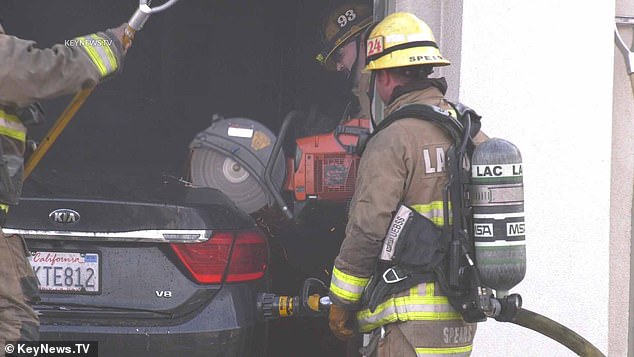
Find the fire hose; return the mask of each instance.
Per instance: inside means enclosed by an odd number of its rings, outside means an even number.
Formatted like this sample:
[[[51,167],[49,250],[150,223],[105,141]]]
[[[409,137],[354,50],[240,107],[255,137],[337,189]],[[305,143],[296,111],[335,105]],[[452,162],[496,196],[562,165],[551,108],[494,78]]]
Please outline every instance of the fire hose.
[[[328,295],[328,288],[320,279],[310,278],[304,281],[300,295],[295,296],[281,295],[270,293],[259,293],[257,300],[257,310],[262,320],[272,320],[280,318],[303,317],[310,316],[315,317],[326,316],[332,303]],[[491,316],[502,322],[509,322],[535,331],[561,344],[579,356],[588,357],[606,357],[603,353],[590,342],[569,328],[547,317],[521,307],[522,302],[518,295],[514,294],[509,296],[515,306],[512,316]]]
[[[78,92],[71,101],[49,130],[37,148],[30,157],[25,165],[24,172],[24,179],[26,179],[32,172],[69,123],[93,91],[95,87],[91,86]],[[150,6],[151,0],[139,0],[140,3],[138,8],[129,20],[123,36],[123,48],[128,48],[136,32],[140,31],[145,23],[151,15],[165,10],[174,5],[179,0],[168,0],[162,5],[151,8]]]

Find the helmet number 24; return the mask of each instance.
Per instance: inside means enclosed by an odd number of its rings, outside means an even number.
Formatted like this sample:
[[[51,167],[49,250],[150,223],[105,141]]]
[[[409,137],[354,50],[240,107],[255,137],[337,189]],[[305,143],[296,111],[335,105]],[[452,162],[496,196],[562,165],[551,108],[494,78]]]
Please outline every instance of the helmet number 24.
[[[339,25],[341,28],[345,27],[348,23],[350,21],[354,21],[357,17],[356,13],[355,13],[354,9],[350,9],[345,12],[345,13],[338,16],[337,21]]]
[[[370,56],[383,52],[383,37],[374,37],[376,38],[372,38],[367,41],[367,56]]]

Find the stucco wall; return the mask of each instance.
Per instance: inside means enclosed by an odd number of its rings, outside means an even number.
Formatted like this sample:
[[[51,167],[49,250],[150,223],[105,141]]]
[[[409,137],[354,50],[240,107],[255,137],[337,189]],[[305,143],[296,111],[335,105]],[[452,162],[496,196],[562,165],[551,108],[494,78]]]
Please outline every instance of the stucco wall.
[[[613,37],[614,1],[580,2],[572,0],[501,1],[487,0],[463,2],[459,17],[448,16],[460,2],[402,0],[395,2],[397,11],[414,11],[428,21],[441,39],[441,50],[454,51],[450,58],[454,63],[452,70],[444,73],[454,86],[459,83],[458,95],[461,101],[477,109],[484,118],[483,127],[490,136],[506,138],[519,146],[524,158],[528,268],[525,280],[513,290],[523,296],[525,308],[545,315],[573,329],[607,353],[609,329],[608,296],[609,298],[612,122],[612,92],[614,60]],[[532,331],[512,325],[491,321],[480,325],[473,356],[575,356],[568,349]],[[614,328],[622,331],[611,331],[611,356],[623,356],[627,330],[626,324]],[[612,309],[613,316],[625,314],[627,322],[627,305]],[[629,248],[629,237],[617,236],[619,247]],[[628,180],[619,178],[612,185],[626,185]],[[458,52],[453,50],[453,41],[460,41]],[[629,262],[623,272],[629,281]],[[632,200],[625,189],[623,201]],[[622,213],[624,204],[620,204],[618,214]]]
[[[515,290],[523,295],[526,308],[544,314],[573,329],[607,353],[608,344],[608,319],[612,103],[614,3],[609,1],[593,2],[580,2],[572,0],[499,1],[486,0],[464,3],[461,81],[460,98],[478,109],[486,119],[486,130],[490,135],[508,138],[522,149],[525,165],[525,176],[528,272],[524,281]],[[506,355],[511,356],[560,356],[575,355],[563,347],[530,331],[518,328],[507,328],[493,322],[483,325],[477,339],[478,346],[476,356]]]
[[[634,327],[631,309],[633,300],[631,283],[632,273],[631,243],[632,239],[632,177],[634,173],[634,147],[632,138],[634,137],[634,93],[626,72],[625,58],[620,49],[615,46],[615,61],[613,103],[614,114],[613,119],[612,185],[611,238],[610,260],[611,264],[610,285],[610,303],[609,318],[610,324],[609,349],[612,356],[634,356],[634,342],[632,335]],[[617,0],[616,15],[634,15],[634,2]],[[625,43],[631,46],[634,33],[634,26],[619,26],[619,31]],[[629,325],[627,329],[622,328]]]

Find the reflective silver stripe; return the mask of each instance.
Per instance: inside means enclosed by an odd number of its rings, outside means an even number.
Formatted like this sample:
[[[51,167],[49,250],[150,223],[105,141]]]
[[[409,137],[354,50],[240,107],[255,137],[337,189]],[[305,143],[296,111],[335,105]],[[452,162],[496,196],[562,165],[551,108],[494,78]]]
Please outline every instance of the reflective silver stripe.
[[[356,277],[342,272],[334,266],[333,270],[333,274],[331,278],[331,284],[330,289],[333,294],[341,299],[353,302],[359,301],[369,279]]]
[[[435,224],[439,226],[444,225],[444,205],[443,201],[433,201],[428,204],[417,204],[411,205],[412,208],[422,215],[430,220]],[[449,223],[453,222],[452,221],[451,212],[449,209]]]
[[[111,40],[107,40],[97,35],[93,34],[86,37],[79,37],[74,40],[79,44],[82,49],[84,49],[98,70],[102,78],[116,71],[118,67],[117,61],[110,47]]]
[[[33,230],[23,229],[3,228],[3,232],[8,235],[16,234],[26,238],[31,238],[44,239],[58,237],[62,237],[69,240],[86,240],[84,239],[107,241],[125,241],[144,242],[197,243],[207,241],[212,234],[211,230],[146,230],[115,232],[97,232],[63,231]]]
[[[100,37],[95,34],[93,34],[88,37],[93,40],[91,46],[96,52],[101,60],[101,62],[105,67],[106,71],[106,75],[112,73],[116,71],[118,66],[117,67],[116,59],[113,58],[112,52],[109,46],[109,42],[107,40]]]
[[[104,64],[105,64],[109,74],[115,72],[118,68],[118,62],[116,57],[112,50],[111,45],[114,40],[106,39],[96,34],[93,34],[89,37],[93,38],[98,46],[95,47],[102,58]]]
[[[448,298],[443,296],[424,296],[416,295],[416,290],[423,292],[430,289],[418,289],[410,289],[410,295],[390,298],[378,306],[374,312],[370,312],[368,308],[357,313],[357,318],[360,332],[368,332],[380,326],[397,321],[422,320],[432,321],[451,320],[460,320],[461,316],[449,303]]]

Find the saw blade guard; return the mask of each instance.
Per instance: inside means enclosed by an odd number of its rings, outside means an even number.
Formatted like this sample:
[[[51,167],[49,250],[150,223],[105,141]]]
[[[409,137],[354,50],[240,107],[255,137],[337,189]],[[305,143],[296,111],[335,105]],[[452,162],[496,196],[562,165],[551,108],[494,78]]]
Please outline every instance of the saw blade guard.
[[[190,169],[191,184],[196,187],[209,187],[217,189],[224,193],[241,209],[250,214],[266,206],[274,205],[273,195],[267,187],[264,176],[266,165],[271,156],[276,137],[267,127],[257,121],[245,118],[217,118],[212,122],[211,126],[197,134],[189,145],[191,150]],[[271,174],[274,187],[280,192],[286,173],[284,153],[280,150]]]

